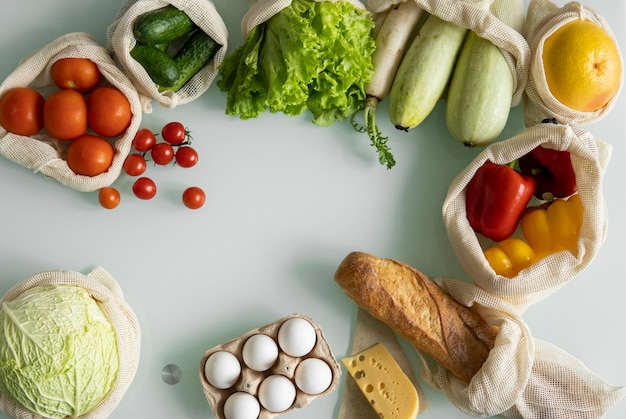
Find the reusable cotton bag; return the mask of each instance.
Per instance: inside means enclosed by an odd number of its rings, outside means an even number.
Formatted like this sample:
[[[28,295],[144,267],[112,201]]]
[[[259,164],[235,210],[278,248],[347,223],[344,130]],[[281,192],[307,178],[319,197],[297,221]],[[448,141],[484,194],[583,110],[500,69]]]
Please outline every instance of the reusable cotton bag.
[[[421,377],[428,383],[444,392],[448,399],[465,414],[476,417],[485,417],[499,415],[512,418],[533,418],[580,419],[601,417],[626,394],[626,388],[608,384],[568,353],[553,345],[533,337],[528,327],[522,319],[522,310],[478,287],[465,281],[451,278],[432,278],[436,283],[458,301],[467,306],[474,306],[488,324],[499,327],[498,335],[486,361],[468,385],[437,364],[427,355],[417,352],[422,361]]]
[[[142,114],[140,99],[133,84],[117,66],[105,48],[101,46],[87,33],[76,32],[61,36],[23,60],[13,72],[0,84],[0,97],[11,88],[29,86],[45,93],[56,87],[51,79],[51,67],[57,60],[68,57],[87,58],[96,63],[105,81],[122,92],[130,103],[132,114],[131,122],[124,134],[112,139],[115,151],[112,164],[107,171],[93,177],[78,175],[71,170],[64,159],[65,153],[70,142],[53,138],[45,130],[31,137],[13,134],[0,127],[0,153],[9,159],[29,169],[55,179],[65,185],[82,192],[94,191],[113,183],[119,175],[125,158],[130,151],[132,140],[140,125]]]
[[[30,288],[55,284],[83,287],[98,304],[109,320],[116,332],[120,366],[117,375],[116,381],[107,397],[89,413],[79,416],[80,419],[98,419],[108,417],[120,402],[133,380],[139,365],[141,337],[140,327],[137,319],[131,307],[125,302],[121,288],[114,278],[103,267],[98,267],[86,275],[77,272],[66,270],[48,270],[37,273],[27,278],[10,289],[0,300],[0,307],[6,301],[11,301]],[[16,419],[44,419],[26,409],[9,397],[0,392],[0,409],[10,417]]]
[[[544,119],[556,119],[559,123],[571,125],[585,125],[599,120],[607,114],[612,109],[618,98],[623,84],[623,76],[618,91],[610,101],[602,108],[593,112],[584,112],[572,109],[559,102],[552,94],[547,86],[542,58],[544,41],[564,24],[577,19],[584,19],[592,21],[605,30],[616,43],[615,36],[604,17],[589,7],[577,2],[571,2],[559,8],[548,0],[531,0],[529,4],[525,30],[527,39],[532,52],[526,96],[524,100],[524,118],[526,126],[531,126],[540,122]]]
[[[154,100],[166,108],[171,108],[188,103],[196,99],[208,89],[217,75],[218,68],[227,53],[228,31],[213,2],[206,0],[124,0],[121,5],[112,23],[107,29],[107,47],[120,67],[124,70],[142,96],[142,103],[144,112],[148,113],[152,112],[151,101]],[[176,92],[170,91],[159,92],[158,87],[152,80],[144,68],[134,59],[130,56],[130,52],[136,43],[133,33],[133,26],[136,19],[142,14],[170,4],[185,12],[198,27],[206,33],[221,46],[211,61],[201,70],[184,86]]]
[[[522,309],[543,299],[558,289],[586,268],[595,257],[606,236],[608,219],[602,184],[603,176],[613,148],[583,129],[552,123],[542,123],[526,129],[513,137],[489,145],[463,170],[451,182],[442,209],[444,223],[451,244],[460,263],[469,276],[477,285],[493,295],[505,299],[514,306]],[[482,252],[495,243],[474,232],[466,216],[465,195],[466,187],[478,169],[488,160],[498,164],[509,164],[539,145],[558,150],[569,150],[579,194],[584,210],[583,222],[579,235],[577,255],[567,251],[561,251],[541,259],[511,279],[495,274]],[[528,205],[539,205],[540,201],[534,197]],[[513,236],[522,237],[519,227]]]

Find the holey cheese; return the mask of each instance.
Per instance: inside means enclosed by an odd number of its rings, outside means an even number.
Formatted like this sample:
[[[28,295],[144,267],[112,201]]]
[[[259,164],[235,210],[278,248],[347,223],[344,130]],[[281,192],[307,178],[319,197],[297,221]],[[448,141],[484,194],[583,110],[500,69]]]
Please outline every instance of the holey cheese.
[[[382,344],[378,343],[368,349],[342,360],[348,371],[373,408],[381,419],[411,419],[417,417],[419,406],[419,401],[417,392],[413,384],[401,369],[393,357]]]

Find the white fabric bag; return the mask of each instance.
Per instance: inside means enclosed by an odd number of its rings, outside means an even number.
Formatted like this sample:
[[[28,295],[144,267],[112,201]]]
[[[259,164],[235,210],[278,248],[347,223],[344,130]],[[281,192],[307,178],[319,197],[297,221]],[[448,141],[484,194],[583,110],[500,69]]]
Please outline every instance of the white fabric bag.
[[[132,140],[138,129],[141,122],[142,114],[140,99],[133,84],[117,66],[105,48],[101,46],[88,34],[79,32],[63,35],[24,59],[12,73],[0,84],[0,97],[11,88],[28,86],[44,92],[56,89],[51,77],[51,66],[59,59],[68,57],[87,58],[96,63],[106,82],[120,90],[129,101],[132,113],[131,123],[124,134],[113,139],[115,153],[111,167],[107,171],[93,177],[78,175],[71,170],[64,159],[65,152],[70,142],[55,139],[43,131],[30,137],[13,134],[0,127],[0,153],[9,159],[29,169],[55,179],[65,185],[82,192],[95,191],[114,182],[121,172],[123,163],[131,148]]]
[[[107,29],[107,47],[116,61],[132,81],[142,96],[143,111],[149,114],[152,110],[151,103],[153,99],[166,108],[171,108],[191,102],[207,91],[217,75],[219,66],[226,55],[228,38],[228,31],[213,2],[206,0],[124,0],[121,5],[112,23]],[[198,27],[206,33],[221,46],[211,61],[201,70],[184,86],[176,92],[170,91],[159,92],[158,87],[152,80],[144,68],[130,56],[130,52],[136,43],[133,33],[133,26],[135,21],[141,14],[164,7],[170,4],[185,12]]]
[[[591,263],[605,239],[607,231],[608,218],[602,185],[603,176],[613,148],[580,128],[550,123],[543,123],[529,128],[508,139],[489,145],[463,170],[451,182],[442,209],[444,223],[452,246],[461,265],[474,282],[489,293],[507,300],[516,307],[522,309],[543,299],[558,289],[583,270]],[[579,193],[584,210],[584,216],[578,242],[578,254],[574,255],[568,251],[558,252],[541,259],[511,279],[495,274],[485,257],[483,251],[496,243],[473,231],[466,216],[465,189],[477,170],[488,160],[498,164],[509,164],[539,145],[558,150],[569,150]],[[541,202],[533,197],[529,205],[537,205]],[[522,237],[519,227],[514,236]]]
[[[96,301],[115,329],[117,340],[120,366],[116,380],[108,396],[90,412],[78,417],[80,419],[100,419],[108,417],[117,406],[134,379],[139,363],[141,339],[141,333],[139,323],[131,307],[125,302],[121,288],[114,278],[105,270],[101,267],[97,267],[87,275],[78,272],[66,270],[48,270],[37,273],[27,278],[10,289],[0,300],[0,307],[4,301],[11,301],[30,288],[55,284],[77,286],[84,288]],[[43,419],[13,400],[10,396],[0,393],[0,410],[12,418],[17,419]]]

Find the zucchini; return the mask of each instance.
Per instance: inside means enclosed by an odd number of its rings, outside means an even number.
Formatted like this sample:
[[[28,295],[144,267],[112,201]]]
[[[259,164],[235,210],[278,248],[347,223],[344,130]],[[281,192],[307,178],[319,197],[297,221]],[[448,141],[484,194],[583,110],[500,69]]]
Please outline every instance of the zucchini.
[[[180,72],[180,76],[177,82],[166,89],[159,89],[162,91],[167,90],[178,91],[213,58],[221,46],[202,30],[197,30],[184,44],[176,54],[174,60]]]
[[[406,131],[419,125],[432,111],[443,94],[450,78],[458,55],[468,30],[451,22],[443,20],[435,15],[429,15],[409,47],[399,67],[393,82],[389,97],[388,111],[390,120],[396,128]]]
[[[153,81],[158,85],[168,87],[172,86],[180,79],[180,72],[175,60],[162,50],[155,46],[137,43],[130,52],[131,57],[141,64]]]
[[[461,50],[449,87],[446,108],[446,121],[449,131],[455,139],[467,146],[485,146],[493,142],[503,130],[508,119],[511,107],[514,84],[514,80],[510,67],[499,48],[488,40],[478,36],[475,32],[470,32]]]
[[[167,43],[184,35],[190,32],[196,28],[195,24],[187,14],[183,11],[170,4],[161,8],[152,10],[141,15],[136,19],[133,28],[133,33],[136,40],[144,44],[160,44]]]

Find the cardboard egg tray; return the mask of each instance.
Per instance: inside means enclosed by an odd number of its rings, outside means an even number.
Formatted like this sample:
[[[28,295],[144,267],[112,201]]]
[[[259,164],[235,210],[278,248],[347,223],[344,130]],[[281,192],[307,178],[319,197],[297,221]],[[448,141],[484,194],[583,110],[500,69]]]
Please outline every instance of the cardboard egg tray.
[[[257,397],[259,385],[267,377],[274,374],[279,374],[288,378],[293,382],[296,389],[295,399],[291,407],[281,412],[273,412],[265,409],[262,404],[258,419],[267,419],[284,414],[296,408],[301,408],[307,406],[315,399],[333,391],[340,381],[341,369],[330,348],[318,324],[308,317],[297,313],[294,313],[277,321],[250,331],[232,340],[207,350],[202,357],[200,364],[200,378],[205,396],[217,418],[224,419],[224,404],[230,395],[238,391],[244,391]],[[283,323],[292,317],[300,317],[310,322],[316,333],[316,342],[312,350],[303,357],[292,357],[283,352],[278,344],[278,330]],[[211,385],[206,378],[204,370],[206,361],[211,354],[223,350],[227,351],[235,355],[241,364],[241,373],[237,382],[231,387],[227,389],[219,389]],[[306,358],[318,358],[326,362],[330,367],[332,374],[332,379],[328,389],[318,394],[312,395],[302,392],[295,384],[294,376],[296,368]],[[244,344],[249,337],[260,333],[268,335],[276,342],[279,350],[277,359],[273,366],[262,372],[252,370],[244,363],[242,353]]]

